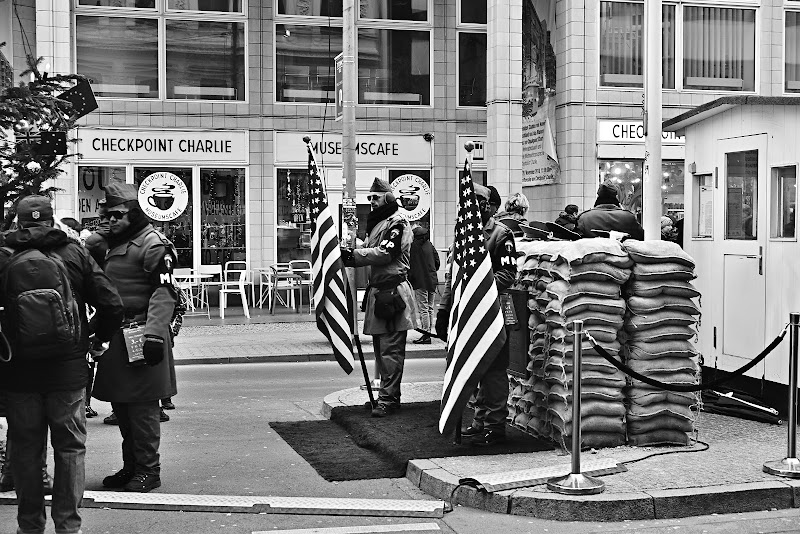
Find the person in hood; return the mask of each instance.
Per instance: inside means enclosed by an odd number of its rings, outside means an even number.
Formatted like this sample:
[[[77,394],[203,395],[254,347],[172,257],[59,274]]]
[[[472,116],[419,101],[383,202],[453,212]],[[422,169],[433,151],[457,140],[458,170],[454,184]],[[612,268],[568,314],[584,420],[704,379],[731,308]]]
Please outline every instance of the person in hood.
[[[555,223],[571,231],[575,229],[577,221],[577,217],[579,210],[578,206],[573,204],[568,204],[565,208],[559,215],[559,216],[555,221]]]
[[[410,257],[410,267],[408,279],[414,291],[420,318],[420,327],[423,333],[421,337],[413,342],[416,344],[431,344],[431,333],[434,323],[433,310],[434,296],[438,283],[437,272],[440,266],[439,256],[429,239],[429,229],[417,225],[413,230],[414,241],[411,246]]]
[[[578,215],[575,231],[586,237],[598,237],[594,230],[614,231],[628,234],[632,239],[644,240],[644,232],[635,215],[631,212],[621,207],[620,202],[623,196],[620,185],[610,179],[606,179],[599,187],[594,207]]]
[[[0,254],[0,276],[4,288],[13,283],[6,270],[14,255],[30,249],[36,249],[57,259],[64,265],[79,314],[80,336],[76,344],[65,343],[62,352],[33,360],[14,353],[8,363],[0,363],[0,388],[7,392],[7,413],[9,438],[14,444],[11,466],[18,499],[18,532],[44,532],[46,527],[45,503],[42,479],[42,456],[49,427],[55,463],[51,510],[56,532],[79,532],[81,525],[79,509],[85,486],[86,423],[84,390],[88,377],[86,354],[100,355],[122,322],[123,305],[118,292],[84,247],[69,239],[63,231],[54,227],[53,210],[49,197],[29,196],[19,201],[17,208],[18,229],[6,234],[5,245],[13,250],[13,254]],[[95,308],[98,316],[93,337],[90,342],[88,319],[85,312],[87,304]],[[6,315],[2,329],[13,339],[16,327]],[[27,301],[20,299],[15,302],[18,308],[25,305]]]

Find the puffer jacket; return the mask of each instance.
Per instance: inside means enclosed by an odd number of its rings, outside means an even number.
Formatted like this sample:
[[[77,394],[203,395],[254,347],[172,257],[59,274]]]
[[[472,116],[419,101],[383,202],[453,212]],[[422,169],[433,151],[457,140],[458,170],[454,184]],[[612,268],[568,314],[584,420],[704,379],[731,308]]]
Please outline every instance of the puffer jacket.
[[[615,204],[600,204],[578,215],[575,231],[586,237],[599,237],[592,230],[610,230],[627,233],[634,239],[640,240],[644,240],[644,231],[633,213]]]

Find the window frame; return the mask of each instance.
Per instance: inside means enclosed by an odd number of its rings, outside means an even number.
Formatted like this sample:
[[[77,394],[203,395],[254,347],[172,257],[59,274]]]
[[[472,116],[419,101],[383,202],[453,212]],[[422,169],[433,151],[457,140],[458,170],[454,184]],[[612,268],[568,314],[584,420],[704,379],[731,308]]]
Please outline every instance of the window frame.
[[[358,39],[358,31],[362,29],[371,29],[397,31],[427,31],[429,38],[429,104],[400,104],[364,103],[357,101],[356,106],[361,107],[377,108],[396,107],[403,109],[428,109],[433,108],[435,100],[434,82],[435,78],[435,49],[433,16],[434,0],[427,0],[428,21],[418,21],[383,19],[371,19],[361,18],[358,10],[356,14],[355,43],[355,68],[357,73],[359,68]],[[272,62],[273,74],[272,86],[273,92],[272,101],[275,105],[298,106],[328,106],[334,104],[325,102],[286,102],[278,100],[277,51],[277,25],[312,26],[320,26],[334,28],[343,27],[343,17],[338,17],[307,15],[283,15],[278,13],[278,0],[272,0],[273,16],[271,23],[273,28],[272,51]],[[357,11],[360,4],[360,0],[356,0],[355,7]]]
[[[796,214],[798,207],[798,200],[799,194],[797,185],[798,181],[798,171],[800,171],[800,162],[795,161],[783,163],[779,162],[775,163],[769,163],[769,201],[768,205],[769,217],[769,240],[781,242],[796,242],[798,239],[797,235],[798,231],[798,223],[796,219]],[[778,237],[773,235],[777,222],[775,219],[777,213],[779,197],[776,171],[788,168],[793,168],[795,172],[795,195],[794,199],[795,211],[795,220],[794,224],[795,232],[794,236],[788,237],[782,236]]]
[[[800,1],[786,5],[782,11],[782,22],[783,42],[781,58],[782,83],[781,86],[782,94],[786,96],[800,96],[800,89],[789,91],[787,87],[788,81],[786,60],[788,45],[787,18],[787,14],[790,12],[797,13],[798,21],[800,21]],[[798,37],[800,40],[800,30],[798,30]]]
[[[157,20],[158,34],[157,44],[158,48],[158,98],[103,96],[97,96],[97,100],[158,102],[248,104],[250,99],[250,78],[248,1],[242,0],[243,13],[231,13],[206,11],[172,10],[167,8],[167,0],[155,0],[155,9],[99,6],[78,6],[79,0],[73,0],[73,9],[71,13],[73,28],[77,27],[77,17],[102,17],[148,19]],[[227,99],[203,98],[191,99],[167,97],[166,21],[184,21],[237,23],[242,24],[244,32],[244,44],[243,60],[244,85],[242,98],[233,100]],[[77,71],[77,39],[73,34],[71,44],[73,70]]]
[[[487,35],[487,80],[485,80],[488,100],[488,24],[468,23],[461,22],[461,0],[456,1],[457,8],[456,29],[456,38],[455,42],[456,48],[455,61],[456,83],[457,92],[456,99],[456,108],[474,110],[481,109],[486,110],[488,105],[478,106],[461,106],[459,93],[461,80],[460,63],[460,38],[462,33],[483,34]]]
[[[760,80],[761,76],[760,69],[762,62],[760,51],[762,40],[760,29],[762,24],[762,0],[726,0],[722,2],[714,0],[666,0],[662,4],[675,6],[675,88],[662,88],[662,92],[685,94],[718,94],[727,96],[759,94]],[[684,7],[709,7],[735,9],[748,9],[754,11],[755,15],[754,20],[754,89],[750,91],[737,91],[721,89],[697,89],[684,87],[683,73],[684,49]],[[641,92],[644,87],[628,87],[604,85],[601,82],[600,69],[601,37],[600,33],[601,15],[599,5],[594,21],[598,30],[595,40],[596,51],[595,58],[598,66],[596,73],[596,89],[603,91]],[[644,4],[646,0],[601,0],[611,3]],[[782,30],[785,34],[785,22]],[[785,54],[785,46],[783,52]]]

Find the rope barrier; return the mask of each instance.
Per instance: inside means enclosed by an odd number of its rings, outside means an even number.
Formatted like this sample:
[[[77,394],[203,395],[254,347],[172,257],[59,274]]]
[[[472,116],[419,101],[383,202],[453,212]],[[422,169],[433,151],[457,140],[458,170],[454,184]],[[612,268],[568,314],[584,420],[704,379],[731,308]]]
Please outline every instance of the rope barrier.
[[[599,355],[624,373],[633,378],[652,386],[669,391],[678,392],[695,392],[716,387],[731,380],[736,377],[742,375],[760,362],[774,350],[783,340],[788,330],[789,324],[787,324],[780,333],[761,353],[748,363],[733,372],[728,376],[705,383],[693,385],[680,385],[664,383],[641,374],[635,371],[609,354],[588,332],[584,332]]]

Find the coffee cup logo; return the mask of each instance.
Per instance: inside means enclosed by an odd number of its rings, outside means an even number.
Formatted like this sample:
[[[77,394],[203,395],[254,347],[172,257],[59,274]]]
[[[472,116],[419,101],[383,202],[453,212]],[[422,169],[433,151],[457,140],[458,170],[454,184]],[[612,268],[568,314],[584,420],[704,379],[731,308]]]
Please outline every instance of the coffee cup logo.
[[[174,185],[167,183],[162,183],[161,185],[151,188],[152,194],[146,198],[149,205],[160,210],[169,210],[175,202],[175,199],[172,191],[176,188]]]
[[[411,173],[398,176],[391,184],[393,192],[404,212],[404,214],[408,220],[413,221],[420,220],[430,211],[431,201],[431,194],[430,185],[421,177]]]
[[[188,185],[178,176],[169,172],[157,172],[148,176],[141,182],[138,193],[139,205],[148,217],[155,221],[169,221],[178,218],[188,206],[189,196]]]
[[[419,204],[420,198],[417,193],[421,188],[415,185],[412,185],[399,190],[401,194],[399,198],[403,208],[409,211],[415,210]]]

